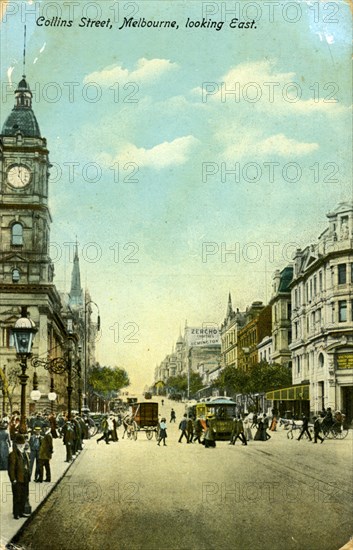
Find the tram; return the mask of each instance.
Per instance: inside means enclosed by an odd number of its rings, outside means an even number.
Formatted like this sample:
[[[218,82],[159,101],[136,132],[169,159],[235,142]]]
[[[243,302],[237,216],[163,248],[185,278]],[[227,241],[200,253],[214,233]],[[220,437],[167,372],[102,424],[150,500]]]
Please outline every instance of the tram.
[[[236,417],[237,406],[236,402],[229,398],[225,397],[214,397],[207,401],[203,401],[199,402],[193,407],[196,418],[201,420],[202,425],[206,430],[206,420],[208,421],[216,433],[216,440],[229,440],[233,426],[233,418]]]

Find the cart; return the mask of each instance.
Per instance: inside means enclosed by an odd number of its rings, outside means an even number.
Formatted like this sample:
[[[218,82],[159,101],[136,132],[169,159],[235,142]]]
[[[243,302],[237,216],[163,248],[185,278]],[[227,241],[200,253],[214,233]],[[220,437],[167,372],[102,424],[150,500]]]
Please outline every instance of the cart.
[[[140,403],[135,403],[131,405],[132,411],[132,417],[137,427],[137,432],[145,431],[147,439],[151,440],[154,433],[157,440],[158,434],[158,429],[159,425],[158,416],[158,402],[142,402]]]

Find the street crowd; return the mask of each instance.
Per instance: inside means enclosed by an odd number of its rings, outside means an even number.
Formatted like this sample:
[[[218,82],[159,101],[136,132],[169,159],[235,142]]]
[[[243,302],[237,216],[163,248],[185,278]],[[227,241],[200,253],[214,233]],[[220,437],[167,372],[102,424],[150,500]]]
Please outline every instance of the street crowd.
[[[13,498],[13,519],[30,516],[31,510],[28,497],[29,493],[29,484],[31,480],[38,483],[51,482],[51,475],[50,462],[53,452],[53,439],[61,438],[66,448],[66,462],[70,462],[76,458],[83,448],[83,440],[89,438],[89,429],[93,421],[87,416],[81,416],[74,414],[70,418],[64,413],[57,417],[52,413],[38,413],[26,419],[26,426],[20,426],[20,416],[18,412],[14,412],[11,416],[4,414],[0,424],[0,470],[7,470],[11,482]]]
[[[26,428],[21,427],[19,413],[15,413],[10,416],[4,415],[0,423],[0,470],[7,470],[12,485],[13,501],[13,517],[17,519],[31,515],[31,511],[28,498],[30,480],[39,483],[51,481],[50,461],[53,453],[53,439],[61,438],[66,448],[66,462],[70,462],[76,458],[83,449],[84,441],[97,432],[97,428],[92,418],[88,415],[71,414],[70,418],[64,413],[57,416],[40,412],[26,419]],[[232,419],[229,441],[229,445],[234,445],[239,440],[242,446],[247,446],[249,441],[267,441],[272,438],[269,432],[277,431],[278,420],[276,411],[272,411],[272,417],[262,414],[247,415],[244,419],[240,413]],[[185,413],[178,426],[180,431],[178,442],[195,443],[203,444],[205,448],[215,447],[217,436],[215,428],[215,418],[211,415],[204,420]],[[288,421],[286,428],[293,439],[293,427],[300,428],[299,442],[304,435],[309,441],[325,441],[320,433],[331,427],[344,422],[344,416],[338,410],[334,415],[330,408],[313,418],[313,438],[310,431],[308,418],[303,414],[300,424],[295,425],[294,421]],[[125,414],[103,414],[100,419],[100,425],[98,429],[102,435],[96,439],[97,444],[104,440],[106,444],[119,441],[117,429],[122,424],[124,429],[122,437],[129,435],[138,429],[133,417]],[[160,417],[156,428],[157,444],[167,446],[167,418]],[[174,409],[171,410],[169,423],[176,423],[176,415]]]

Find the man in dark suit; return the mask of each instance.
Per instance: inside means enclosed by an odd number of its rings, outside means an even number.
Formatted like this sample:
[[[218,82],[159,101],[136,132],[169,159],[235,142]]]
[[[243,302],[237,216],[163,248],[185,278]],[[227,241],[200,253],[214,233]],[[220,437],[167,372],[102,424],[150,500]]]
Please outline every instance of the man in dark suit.
[[[32,475],[33,467],[35,462],[35,470],[34,481],[38,481],[40,477],[39,458],[39,452],[41,444],[43,437],[41,434],[41,428],[36,426],[29,440],[30,454],[30,478]]]
[[[39,477],[38,481],[41,482],[43,481],[43,471],[45,467],[46,475],[45,482],[51,482],[50,460],[52,456],[53,450],[53,440],[52,436],[50,432],[50,426],[46,432],[41,443],[39,451]]]
[[[28,516],[25,512],[25,505],[28,499],[29,493],[30,465],[30,461],[28,453],[25,450],[25,437],[21,434],[17,434],[15,438],[15,443],[13,451],[10,453],[9,457],[8,474],[12,485],[13,501],[13,515],[15,519]]]
[[[312,441],[312,439],[308,429],[308,419],[303,413],[302,417],[302,421],[303,421],[302,427],[298,440],[299,441],[304,434],[305,433],[306,433],[310,441]]]

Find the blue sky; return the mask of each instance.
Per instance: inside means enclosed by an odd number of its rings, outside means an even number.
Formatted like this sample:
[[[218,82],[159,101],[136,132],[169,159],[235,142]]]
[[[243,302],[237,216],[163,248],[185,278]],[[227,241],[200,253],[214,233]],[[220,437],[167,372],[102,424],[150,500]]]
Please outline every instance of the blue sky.
[[[1,81],[18,83],[22,73],[23,22],[27,25],[27,78],[36,95],[33,107],[43,135],[47,138],[53,167],[50,188],[50,206],[53,217],[51,239],[60,253],[55,263],[57,287],[68,291],[72,265],[67,251],[78,236],[82,281],[101,308],[102,336],[96,350],[101,363],[126,367],[135,387],[152,381],[154,367],[169,353],[186,318],[191,326],[223,321],[228,294],[231,290],[234,306],[243,309],[253,301],[270,298],[272,273],[287,264],[294,246],[304,246],[315,240],[325,226],[325,214],[341,200],[352,199],[351,162],[351,68],[350,64],[351,16],[347,2],[291,2],[274,9],[272,22],[267,7],[255,2],[247,15],[243,13],[246,2],[202,2],[152,1],[119,3],[107,1],[85,3],[75,6],[73,28],[36,26],[37,16],[71,18],[68,9],[54,1],[9,3],[3,17],[1,39]],[[137,19],[177,20],[179,29],[119,29],[125,16],[134,14]],[[100,20],[112,19],[112,28],[78,28],[82,16],[101,12]],[[206,20],[225,21],[222,30],[184,28],[187,18],[200,21],[206,15]],[[257,9],[256,29],[229,29],[230,18],[251,19]],[[2,89],[1,123],[13,106],[13,94]],[[221,255],[224,250],[238,249],[239,257]],[[223,13],[235,6],[240,14]],[[238,171],[239,176],[225,173],[225,169]]]

